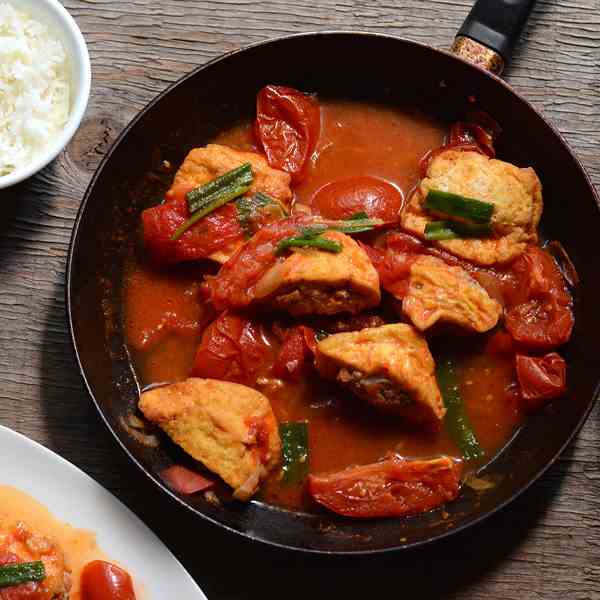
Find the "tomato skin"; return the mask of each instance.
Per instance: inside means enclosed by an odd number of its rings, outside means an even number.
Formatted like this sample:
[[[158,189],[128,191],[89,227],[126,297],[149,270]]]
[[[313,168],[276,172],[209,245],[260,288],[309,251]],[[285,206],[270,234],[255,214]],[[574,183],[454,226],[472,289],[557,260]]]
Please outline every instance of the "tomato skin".
[[[495,158],[495,151],[493,146],[494,136],[484,128],[476,123],[468,122],[455,122],[451,128],[447,143],[441,147],[430,150],[422,157],[419,165],[422,178],[426,176],[431,162],[439,155],[449,150],[478,152],[478,153],[491,158]]]
[[[190,495],[208,489],[214,485],[214,482],[208,479],[196,472],[180,465],[174,465],[160,472],[161,479],[171,488],[177,492],[186,495]]]
[[[549,350],[567,342],[570,337],[574,323],[570,297],[564,279],[553,258],[538,247],[530,246],[525,254],[518,258],[514,263],[512,269],[518,283],[509,302],[505,318],[506,327],[515,340],[526,347],[538,350]]]
[[[453,124],[450,132],[449,141],[450,145],[472,144],[475,143],[482,153],[486,154],[489,158],[495,158],[496,154],[493,145],[493,135],[476,123],[468,122],[458,122]]]
[[[365,244],[360,245],[365,250],[378,273],[382,287],[399,299],[403,299],[408,292],[411,267],[420,254],[424,254],[426,250],[425,246],[417,239],[407,234],[394,232],[387,235],[385,239],[385,249],[371,247]]]
[[[81,600],[137,600],[130,575],[125,571],[117,566],[104,561],[97,560],[89,563],[84,567],[81,576]]]
[[[397,221],[403,202],[402,194],[392,185],[383,180],[374,177],[364,176],[358,176],[339,180],[325,185],[316,192],[311,201],[311,207],[314,212],[331,219],[346,219],[360,212],[365,212],[369,218],[378,218],[388,222]]]
[[[165,203],[145,210],[142,214],[143,236],[146,250],[151,260],[157,264],[169,264],[204,258],[238,240],[244,240],[244,234],[240,226],[235,205],[231,202],[211,213],[194,225],[174,242],[171,238],[179,226],[186,222],[189,217],[186,195],[194,186],[181,185],[167,193]]]
[[[254,129],[256,141],[265,153],[270,166],[288,172],[292,178],[292,183],[298,183],[304,178],[309,161],[318,141],[321,125],[320,108],[318,102],[312,97],[292,88],[281,86],[269,85],[260,90],[257,96],[257,113]]]
[[[204,332],[196,354],[191,376],[217,379],[244,384],[254,384],[258,375],[272,359],[272,350],[265,340],[260,325],[247,318],[226,311],[210,324]]]
[[[359,518],[386,517],[395,517],[425,512],[457,497],[459,491],[462,468],[461,463],[448,458],[438,461],[408,460],[396,455],[378,463],[350,468],[340,472],[324,476],[309,475],[308,484],[309,492],[316,501],[334,512],[345,516]]]
[[[531,411],[539,409],[547,401],[564,394],[566,390],[566,363],[561,356],[554,352],[541,357],[535,357],[518,354],[515,359],[516,372],[521,390],[521,394],[526,409]]]
[[[294,381],[299,381],[301,377],[306,371],[313,356],[316,350],[317,343],[314,332],[311,328],[301,325],[289,329],[286,333],[275,363],[273,367],[273,374],[277,377]]]

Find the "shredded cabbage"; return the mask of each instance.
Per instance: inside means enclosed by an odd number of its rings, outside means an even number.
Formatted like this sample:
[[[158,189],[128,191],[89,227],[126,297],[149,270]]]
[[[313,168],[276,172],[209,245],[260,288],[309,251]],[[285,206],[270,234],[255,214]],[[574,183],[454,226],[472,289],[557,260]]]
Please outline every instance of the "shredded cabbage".
[[[64,127],[68,119],[70,110],[70,81],[68,56],[62,43],[52,37],[45,26],[5,3],[0,3],[0,177],[29,164],[45,151]]]

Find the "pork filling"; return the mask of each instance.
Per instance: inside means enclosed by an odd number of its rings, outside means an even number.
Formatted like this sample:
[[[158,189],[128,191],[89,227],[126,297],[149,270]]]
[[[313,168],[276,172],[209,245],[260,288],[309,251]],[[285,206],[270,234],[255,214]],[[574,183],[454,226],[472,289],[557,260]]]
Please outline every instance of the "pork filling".
[[[276,295],[271,302],[272,306],[286,311],[293,315],[310,314],[324,314],[329,315],[343,312],[358,313],[364,306],[364,298],[352,290],[344,288],[338,289],[305,284],[290,289]]]
[[[395,383],[388,378],[382,375],[366,375],[358,370],[350,370],[344,367],[338,372],[336,379],[345,387],[361,398],[365,400],[374,406],[393,412],[400,409],[403,409],[413,404],[412,398]]]

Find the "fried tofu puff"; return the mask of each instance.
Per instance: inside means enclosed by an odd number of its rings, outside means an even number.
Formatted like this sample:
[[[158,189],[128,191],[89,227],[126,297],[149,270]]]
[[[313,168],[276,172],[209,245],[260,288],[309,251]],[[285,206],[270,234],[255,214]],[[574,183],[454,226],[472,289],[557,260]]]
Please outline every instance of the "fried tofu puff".
[[[436,257],[424,256],[417,259],[411,266],[408,291],[402,302],[402,311],[420,331],[425,331],[439,321],[454,324],[468,330],[481,333],[492,329],[497,323],[502,313],[502,306],[490,297],[483,287],[461,267],[449,265]]]
[[[25,523],[21,522],[8,526],[3,526],[0,518],[0,565],[17,562],[28,562],[41,561],[44,565],[46,576],[42,581],[29,583],[14,588],[6,588],[6,598],[34,598],[38,600],[62,600],[67,597],[71,587],[71,573],[65,563],[65,558],[62,550],[55,542],[32,531]],[[1,589],[0,598],[5,598]]]
[[[460,257],[477,264],[487,266],[509,262],[523,253],[529,243],[537,241],[537,229],[543,209],[542,186],[534,170],[530,168],[519,168],[509,163],[487,157],[475,152],[448,150],[433,159],[424,178],[412,196],[402,216],[402,228],[423,238],[427,222],[439,220],[439,216],[427,214],[421,206],[430,189],[454,193],[493,204],[495,208],[492,218],[493,236],[485,239],[455,239],[435,241],[434,244]]]
[[[328,231],[322,236],[342,245],[342,251],[338,253],[328,252],[312,248],[297,248],[284,260],[277,263],[266,272],[256,284],[254,294],[254,302],[262,304],[267,304],[275,309],[285,311],[295,316],[310,315],[331,315],[345,312],[355,314],[379,304],[381,296],[378,275],[366,253],[351,237],[337,231]]]
[[[268,399],[259,392],[240,384],[209,379],[191,378],[184,381],[152,389],[141,394],[139,408],[148,420],[158,425],[180,446],[189,454],[219,476],[234,489],[234,496],[241,500],[248,500],[257,490],[260,482],[279,464],[281,447],[277,423]]]
[[[330,335],[318,343],[316,355],[316,367],[322,376],[338,382],[357,396],[375,407],[417,423],[439,424],[445,415],[445,410],[434,372],[434,362],[426,342],[412,326],[405,324],[393,324],[374,328],[368,328],[360,331]]]
[[[241,151],[225,146],[214,144],[210,144],[205,147],[191,150],[175,175],[172,188],[182,184],[192,184],[197,187],[203,185],[235,168],[249,162],[252,166],[254,180],[248,192],[249,196],[261,192],[278,201],[288,214],[290,208],[292,197],[290,186],[291,177],[288,173],[270,167],[264,157],[258,153]],[[213,253],[208,257],[222,264],[228,260],[243,243],[243,239],[232,243],[226,248]]]

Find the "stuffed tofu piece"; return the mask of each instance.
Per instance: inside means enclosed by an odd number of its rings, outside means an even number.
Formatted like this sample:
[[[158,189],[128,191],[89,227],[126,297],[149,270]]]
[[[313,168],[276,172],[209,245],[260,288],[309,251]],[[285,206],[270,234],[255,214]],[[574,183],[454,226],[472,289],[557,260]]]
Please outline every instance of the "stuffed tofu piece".
[[[20,599],[51,600],[63,600],[68,597],[71,586],[71,572],[66,563],[63,551],[54,541],[41,535],[22,522],[7,524],[2,523],[2,517],[0,513],[0,566],[13,563],[26,563],[40,561],[44,564],[45,578],[38,582],[31,582],[16,586],[0,588],[0,598],[4,600]]]
[[[285,213],[289,212],[292,196],[290,185],[291,178],[288,173],[270,167],[264,157],[258,153],[241,151],[226,146],[215,144],[210,144],[205,147],[191,150],[177,172],[172,186],[192,184],[195,188],[203,185],[246,163],[251,163],[254,176],[254,180],[246,195],[250,197],[258,192],[265,194],[280,203]],[[225,248],[212,253],[208,258],[220,263],[226,262],[237,250],[244,243],[244,239],[238,239],[228,244]]]
[[[248,387],[239,384],[209,379],[190,378],[184,381],[152,389],[141,394],[139,408],[148,420],[158,425],[180,446],[189,454],[219,476],[234,489],[234,496],[241,500],[248,500],[257,490],[260,482],[280,463],[280,442],[277,423],[268,400],[264,395]]]
[[[322,237],[340,245],[341,251],[337,253],[324,251],[314,248],[296,248],[283,260],[278,261],[264,273],[254,288],[254,302],[287,312],[294,316],[313,315],[331,315],[341,313],[355,314],[379,304],[380,298],[379,276],[364,250],[349,236],[336,231],[327,231]]]
[[[267,224],[285,217],[288,213],[291,202],[290,175],[270,167],[264,157],[254,152],[244,152],[221,145],[211,144],[206,147],[192,150],[187,156],[177,173],[163,203],[145,210],[142,214],[144,244],[150,257],[156,264],[168,264],[207,258],[223,264],[244,244],[248,237]],[[215,209],[178,236],[177,231],[191,218],[186,194],[248,163],[251,165],[252,181],[248,190],[245,194]]]
[[[430,190],[437,190],[479,200],[494,205],[494,210],[491,220],[492,235],[481,239],[472,238],[439,240],[434,243],[455,255],[481,265],[492,265],[510,262],[524,252],[528,243],[537,241],[537,229],[543,209],[542,186],[534,170],[530,168],[519,168],[507,162],[489,158],[476,152],[468,151],[446,150],[433,159],[424,178],[416,190],[402,216],[402,225],[404,229],[424,238],[426,224],[444,217],[429,214],[422,206]]]
[[[248,192],[250,195],[261,192],[280,202],[288,211],[290,207],[292,198],[290,186],[291,177],[288,173],[270,167],[265,157],[257,153],[237,150],[223,145],[209,144],[205,147],[191,150],[175,175],[173,187],[183,184],[193,184],[196,188],[246,163],[251,163],[254,179]]]
[[[446,414],[434,373],[435,365],[426,342],[412,326],[405,324],[392,324],[374,328],[369,328],[358,331],[331,335],[319,342],[316,354],[316,366],[321,375],[328,379],[335,380],[354,394],[374,407],[416,423],[437,426]]]
[[[410,268],[410,273],[408,291],[402,302],[402,311],[410,319],[417,329],[425,331],[438,322],[450,323],[470,331],[482,333],[491,329],[496,325],[502,313],[502,307],[497,301],[492,299],[483,287],[461,267],[449,265],[436,257],[424,256],[415,260]]]

